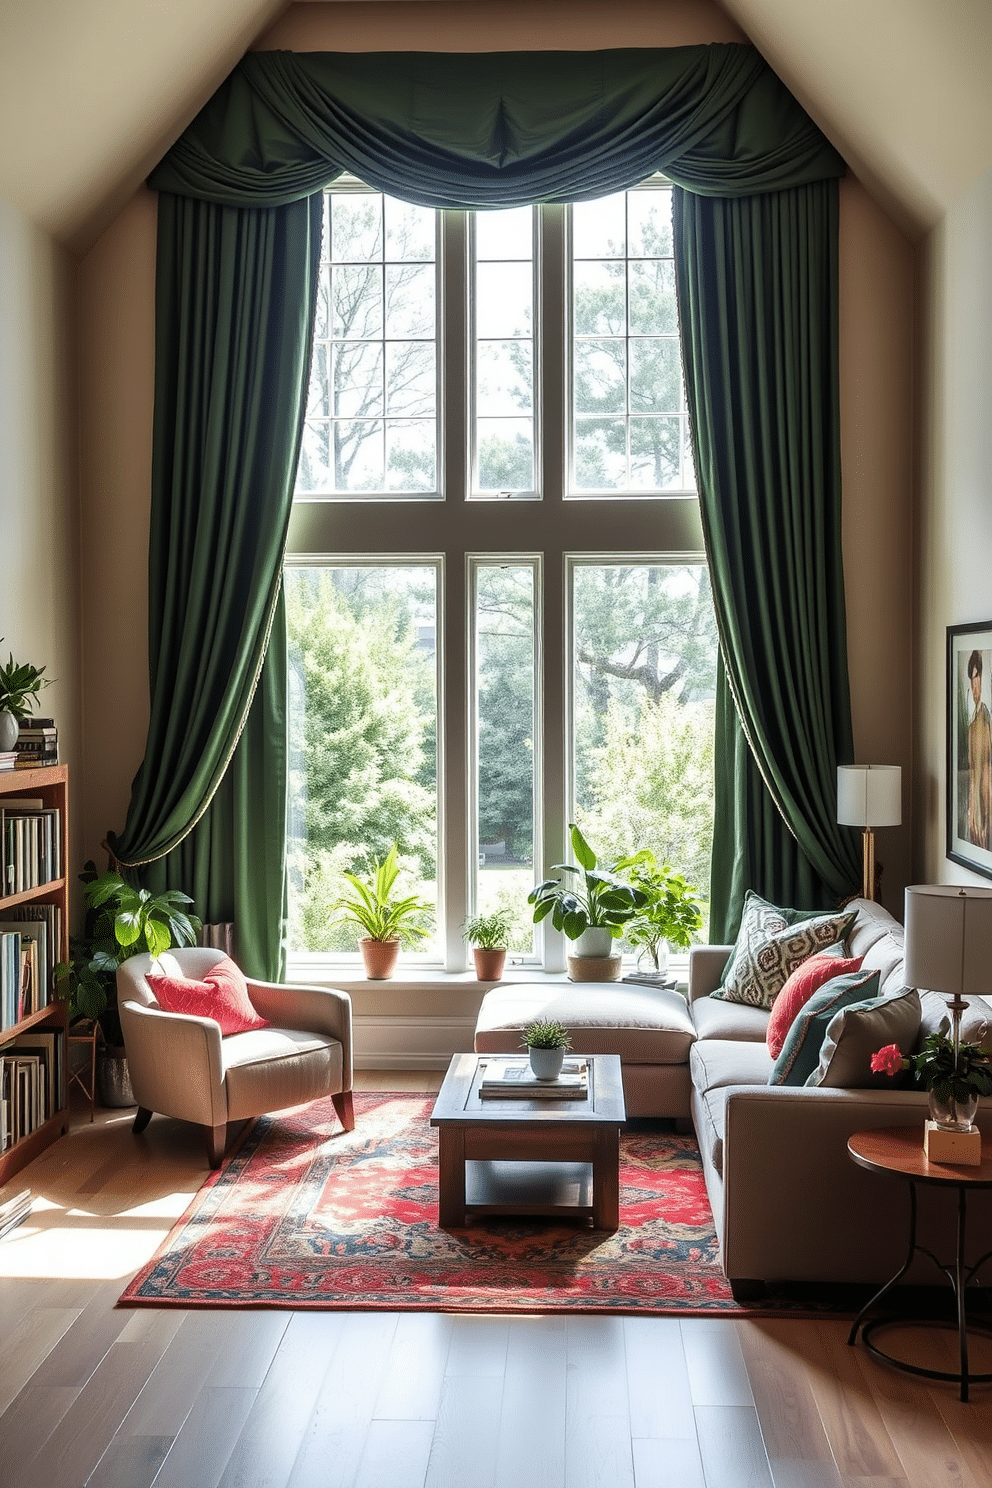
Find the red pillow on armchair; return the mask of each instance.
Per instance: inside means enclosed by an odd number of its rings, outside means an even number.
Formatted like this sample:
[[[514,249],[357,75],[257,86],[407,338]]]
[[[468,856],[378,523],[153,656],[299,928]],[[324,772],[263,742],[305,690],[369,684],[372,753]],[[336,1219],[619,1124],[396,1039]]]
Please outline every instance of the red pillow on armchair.
[[[833,978],[861,970],[863,957],[845,958],[827,952],[812,954],[792,972],[774,1000],[766,1032],[767,1045],[771,1056],[777,1060],[793,1022],[806,1003],[820,987]]]
[[[231,958],[222,958],[202,981],[160,974],[148,974],[146,979],[160,1007],[169,1012],[212,1018],[220,1025],[222,1036],[269,1027],[269,1022],[258,1015],[250,1001],[244,976]]]

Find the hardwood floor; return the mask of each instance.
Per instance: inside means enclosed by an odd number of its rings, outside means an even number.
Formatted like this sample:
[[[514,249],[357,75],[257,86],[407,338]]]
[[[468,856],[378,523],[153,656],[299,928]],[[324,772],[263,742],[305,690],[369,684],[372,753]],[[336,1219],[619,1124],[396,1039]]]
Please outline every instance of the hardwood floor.
[[[157,1116],[139,1143],[130,1134],[131,1113],[100,1112],[94,1125],[79,1111],[71,1134],[20,1174],[0,1197],[29,1185],[39,1198],[34,1214],[0,1243],[0,1488],[367,1488],[742,1488],[987,1488],[992,1480],[992,1386],[975,1387],[971,1405],[960,1404],[953,1386],[914,1382],[846,1345],[846,1323],[621,1317],[484,1317],[463,1315],[115,1309],[125,1280],[154,1250],[206,1177],[199,1134]],[[905,1357],[952,1362],[952,1341],[939,1331],[900,1335]],[[387,1073],[360,1077],[364,1088],[436,1089],[441,1076]],[[973,1367],[992,1369],[986,1353]]]

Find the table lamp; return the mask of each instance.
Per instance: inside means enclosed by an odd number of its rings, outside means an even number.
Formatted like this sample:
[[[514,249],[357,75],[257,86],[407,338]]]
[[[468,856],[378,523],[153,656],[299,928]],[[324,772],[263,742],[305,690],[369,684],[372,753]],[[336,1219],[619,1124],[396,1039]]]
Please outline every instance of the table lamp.
[[[992,889],[952,885],[918,885],[905,888],[905,985],[937,992],[947,998],[952,1021],[955,1067],[959,1058],[961,1014],[968,1008],[967,997],[992,995]]]
[[[862,898],[874,900],[875,868],[873,828],[901,824],[901,766],[869,765],[864,766],[840,766],[837,773],[838,795],[837,819],[840,824],[858,826],[863,829],[863,871]]]

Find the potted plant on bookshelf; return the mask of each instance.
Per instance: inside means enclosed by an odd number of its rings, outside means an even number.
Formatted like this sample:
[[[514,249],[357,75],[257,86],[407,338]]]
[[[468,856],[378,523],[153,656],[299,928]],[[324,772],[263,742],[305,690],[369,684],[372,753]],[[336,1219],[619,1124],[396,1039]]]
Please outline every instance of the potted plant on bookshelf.
[[[553,870],[573,876],[568,884],[557,878],[550,878],[537,885],[528,896],[528,903],[533,905],[533,920],[537,924],[549,916],[554,927],[575,943],[575,955],[569,957],[569,975],[574,979],[614,980],[619,976],[620,960],[611,954],[613,941],[624,933],[624,928],[648,902],[647,892],[617,875],[614,866],[603,868],[576,824],[572,823],[569,828],[572,847],[578,866],[556,863]],[[584,959],[591,963],[588,967],[581,966]]]
[[[372,980],[389,979],[393,976],[401,944],[410,944],[429,934],[422,922],[433,906],[413,894],[400,896],[394,890],[399,876],[398,845],[395,841],[384,859],[373,859],[365,879],[347,870],[342,874],[355,892],[341,896],[333,905],[341,921],[354,923],[364,933],[359,942],[367,977]]]
[[[531,1022],[522,1030],[521,1045],[527,1048],[532,1071],[536,1078],[544,1080],[556,1080],[561,1072],[565,1052],[571,1048],[570,1034],[559,1021],[538,1019]]]
[[[687,950],[702,925],[702,912],[696,889],[668,864],[659,865],[652,849],[643,849],[632,856],[618,860],[614,866],[617,871],[626,874],[631,882],[647,895],[647,901],[625,928],[624,937],[640,951],[637,964],[637,975],[647,980],[663,981],[667,975],[669,946],[674,945]]]
[[[9,653],[8,663],[0,663],[0,752],[8,752],[14,749],[21,721],[27,718],[37,703],[37,694],[43,686],[50,685],[51,679],[42,677],[46,667],[39,668],[29,663],[15,663],[12,653]]]
[[[489,914],[471,917],[465,923],[463,933],[466,941],[472,945],[477,977],[481,981],[499,981],[502,976],[512,927],[510,911],[501,908]]]
[[[130,1086],[116,994],[117,966],[130,957],[144,952],[156,957],[174,946],[195,945],[202,922],[185,908],[193,902],[180,891],[168,890],[156,895],[130,884],[116,870],[99,874],[91,860],[78,877],[83,884],[87,909],[84,936],[70,939],[70,960],[57,968],[56,976],[70,1002],[70,1019],[96,1020],[102,1035],[97,1062],[97,1085],[102,1106],[123,1107],[135,1104]]]

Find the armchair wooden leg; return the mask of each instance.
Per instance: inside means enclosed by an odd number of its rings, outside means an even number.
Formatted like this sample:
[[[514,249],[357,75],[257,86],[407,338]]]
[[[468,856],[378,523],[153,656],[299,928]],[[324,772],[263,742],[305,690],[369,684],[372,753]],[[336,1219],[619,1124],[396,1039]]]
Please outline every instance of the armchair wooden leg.
[[[210,1167],[215,1170],[221,1166],[226,1148],[227,1124],[222,1124],[218,1126],[203,1128],[206,1138],[207,1155]]]
[[[353,1092],[349,1090],[332,1095],[332,1099],[336,1113],[345,1131],[354,1131],[355,1123],[353,1100]]]
[[[151,1119],[153,1112],[150,1110],[139,1106],[137,1110],[131,1132],[135,1135],[141,1134],[148,1125]]]

